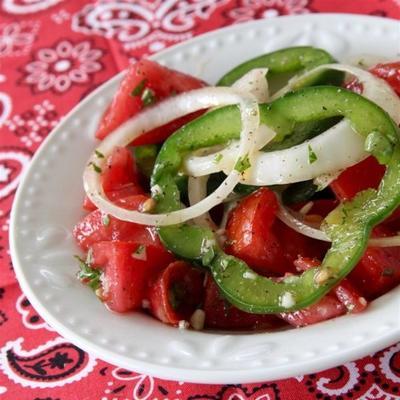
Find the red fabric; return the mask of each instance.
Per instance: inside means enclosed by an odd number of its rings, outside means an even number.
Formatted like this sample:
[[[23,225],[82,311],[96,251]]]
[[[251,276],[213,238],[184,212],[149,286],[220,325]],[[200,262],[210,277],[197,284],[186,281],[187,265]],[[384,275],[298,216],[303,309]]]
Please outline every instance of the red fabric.
[[[95,88],[127,66],[129,61],[213,29],[243,21],[286,14],[298,14],[314,12],[346,12],[376,15],[400,19],[400,0],[217,0],[213,1],[199,0],[176,1],[148,0],[89,1],[79,0],[2,0],[0,4],[0,348],[0,398],[5,400],[144,399],[217,399],[221,400],[312,399],[400,399],[400,343],[366,358],[316,374],[251,385],[198,385],[166,381],[123,370],[97,359],[72,345],[47,326],[25,298],[16,282],[8,252],[8,230],[11,205],[22,163],[27,163],[42,141],[63,115]],[[123,34],[121,20],[141,17],[132,11],[133,2],[138,9],[153,14],[164,4],[162,15],[144,23],[149,28],[138,34],[134,40]],[[179,6],[188,18],[182,28],[173,30],[169,24],[179,23],[168,18]],[[19,357],[23,351],[31,352],[29,361]],[[94,10],[100,11],[101,19],[93,21]],[[65,78],[65,71],[74,70],[73,78]],[[110,6],[112,13],[105,13],[105,3]],[[114,18],[114,28],[106,21]]]

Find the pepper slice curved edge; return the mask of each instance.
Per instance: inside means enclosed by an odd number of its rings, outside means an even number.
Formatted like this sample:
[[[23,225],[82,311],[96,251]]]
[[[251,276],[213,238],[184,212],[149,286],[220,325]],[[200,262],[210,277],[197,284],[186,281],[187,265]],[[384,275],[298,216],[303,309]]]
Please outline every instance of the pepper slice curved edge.
[[[323,119],[336,116],[342,116],[348,119],[355,130],[365,138],[371,135],[383,137],[382,145],[370,148],[371,153],[388,166],[378,190],[363,191],[351,201],[343,204],[329,214],[325,221],[325,229],[332,242],[332,247],[327,253],[320,267],[310,269],[301,275],[278,281],[257,275],[243,262],[235,257],[226,255],[218,246],[211,229],[185,224],[158,228],[160,238],[171,251],[184,258],[201,261],[204,265],[209,267],[216,282],[228,300],[242,310],[253,313],[275,313],[291,311],[303,308],[317,301],[350,272],[364,252],[371,229],[389,215],[400,204],[400,147],[397,127],[388,114],[374,103],[350,91],[331,86],[321,86],[302,89],[288,94],[267,105],[260,105],[261,124],[266,124],[277,132],[276,141],[282,140],[293,132],[296,123]],[[180,129],[165,142],[158,156],[152,178],[152,185],[158,184],[162,189],[162,193],[156,199],[158,203],[157,212],[167,212],[180,208],[179,192],[174,179],[179,173],[183,159],[188,152],[202,148],[224,143],[238,137],[240,130],[240,116],[236,106],[229,106],[212,111]]]
[[[336,61],[329,53],[322,49],[316,48],[309,46],[297,46],[283,49],[259,56],[249,60],[237,66],[225,74],[217,83],[218,86],[230,86],[237,80],[254,68],[269,68],[267,73],[269,84],[272,86],[279,85],[279,80],[287,81],[289,75],[293,75],[316,67],[323,64],[335,63]],[[302,81],[302,86],[309,86],[319,84],[327,84],[338,85],[343,81],[344,74],[337,71],[323,71],[308,78]]]

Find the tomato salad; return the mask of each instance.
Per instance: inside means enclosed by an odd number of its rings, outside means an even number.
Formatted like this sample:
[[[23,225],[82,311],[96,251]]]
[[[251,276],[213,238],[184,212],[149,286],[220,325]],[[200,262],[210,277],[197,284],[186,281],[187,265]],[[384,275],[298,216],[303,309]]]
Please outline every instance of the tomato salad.
[[[362,312],[369,302],[386,293],[400,283],[400,169],[400,62],[385,62],[371,66],[361,60],[353,65],[340,64],[326,51],[311,47],[293,47],[260,56],[240,65],[225,74],[214,87],[197,78],[168,68],[149,60],[142,60],[129,67],[112,101],[103,115],[96,134],[101,141],[93,153],[84,172],[85,199],[82,206],[88,213],[74,228],[74,236],[85,257],[77,256],[80,267],[77,278],[90,287],[110,310],[121,313],[135,310],[149,313],[164,323],[197,329],[268,330],[290,325],[301,327],[350,313]]]

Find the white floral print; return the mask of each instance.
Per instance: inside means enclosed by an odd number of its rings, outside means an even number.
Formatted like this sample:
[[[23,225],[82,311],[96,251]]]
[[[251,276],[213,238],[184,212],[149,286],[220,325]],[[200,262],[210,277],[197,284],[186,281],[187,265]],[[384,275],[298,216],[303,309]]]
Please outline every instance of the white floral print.
[[[99,59],[103,56],[103,51],[92,47],[91,42],[87,41],[83,41],[76,44],[67,40],[62,40],[51,48],[43,48],[38,51],[32,61],[25,66],[25,76],[23,82],[31,86],[36,92],[44,92],[50,90],[56,93],[61,94],[69,90],[73,85],[86,83],[90,81],[92,75],[102,69],[102,65]]]

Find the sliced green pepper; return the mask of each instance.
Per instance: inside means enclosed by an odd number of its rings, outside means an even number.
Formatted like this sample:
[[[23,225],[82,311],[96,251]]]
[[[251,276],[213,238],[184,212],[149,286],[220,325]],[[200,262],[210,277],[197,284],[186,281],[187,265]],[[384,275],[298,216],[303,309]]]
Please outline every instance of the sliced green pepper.
[[[311,269],[298,276],[280,282],[257,275],[243,262],[235,257],[226,255],[218,246],[212,232],[207,228],[186,224],[159,228],[159,235],[168,248],[179,256],[194,260],[201,260],[204,265],[210,267],[215,280],[228,300],[241,309],[252,313],[276,313],[304,308],[318,300],[351,271],[363,253],[372,227],[388,216],[400,204],[400,146],[398,142],[398,128],[385,111],[365,98],[347,90],[329,86],[307,88],[287,94],[268,105],[260,105],[261,124],[266,124],[277,132],[276,141],[281,141],[292,133],[296,123],[341,116],[347,118],[354,129],[366,138],[380,134],[385,145],[371,147],[372,154],[388,166],[378,191],[372,190],[362,193],[353,200],[334,210],[326,219],[326,232],[333,242],[320,267]],[[228,106],[213,111],[183,127],[166,141],[159,153],[152,177],[152,185],[159,184],[164,195],[157,197],[157,212],[169,212],[180,208],[180,196],[174,178],[179,172],[185,155],[193,150],[225,143],[240,136],[240,114],[237,106]]]
[[[293,75],[316,67],[323,64],[335,63],[336,61],[330,54],[321,49],[305,46],[300,47],[293,47],[280,50],[256,57],[239,65],[224,75],[216,85],[223,86],[230,86],[238,79],[254,68],[268,68],[267,76],[273,92],[280,86],[280,81],[287,82],[288,78]],[[344,75],[340,72],[336,71],[322,71],[302,81],[302,87],[319,84],[328,84],[337,85],[341,83]]]
[[[141,146],[133,147],[134,157],[137,165],[139,169],[146,177],[150,177],[154,166],[155,160],[157,156],[158,150],[158,145],[143,145]]]

